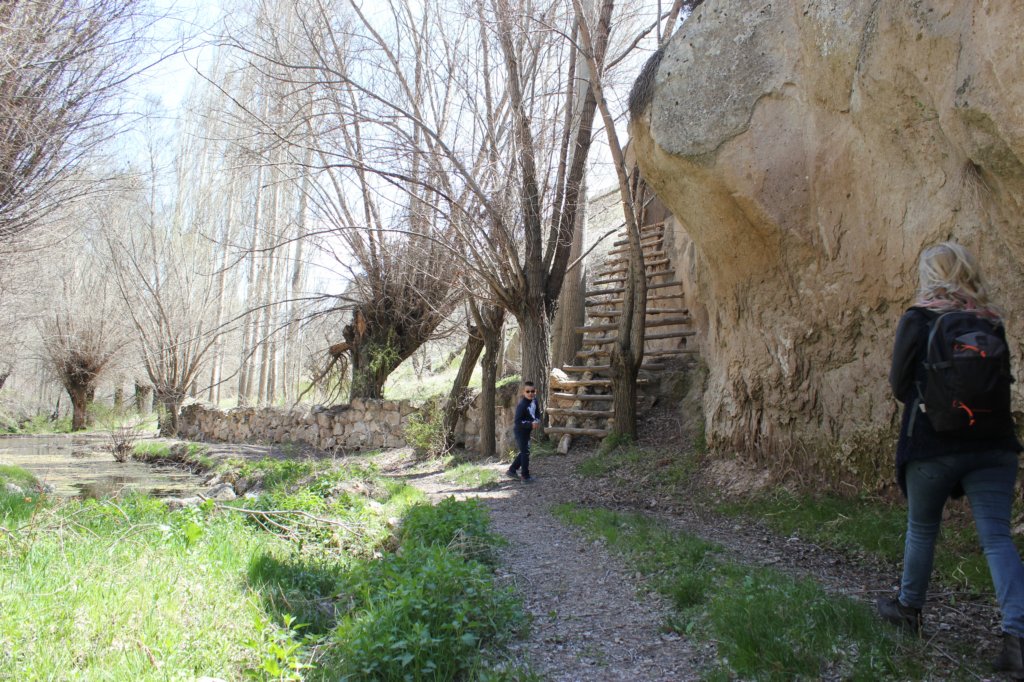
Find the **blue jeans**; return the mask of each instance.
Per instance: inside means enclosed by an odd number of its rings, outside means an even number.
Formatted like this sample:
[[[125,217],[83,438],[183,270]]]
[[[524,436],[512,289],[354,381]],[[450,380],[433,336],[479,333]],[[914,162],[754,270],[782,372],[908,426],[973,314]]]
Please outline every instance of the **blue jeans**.
[[[532,433],[532,429],[526,429],[514,428],[513,430],[518,448],[518,453],[509,470],[515,472],[521,469],[523,478],[529,478],[530,441]]]
[[[1017,453],[1002,451],[988,451],[974,454],[950,455],[908,462],[906,469],[908,504],[908,519],[900,600],[906,606],[920,608],[924,605],[933,563],[934,549],[940,527],[945,502],[957,483],[961,484],[969,500],[979,537],[989,568],[1002,614],[1002,630],[1017,636],[1024,636],[1024,568],[1010,533],[1010,520],[1017,466]]]

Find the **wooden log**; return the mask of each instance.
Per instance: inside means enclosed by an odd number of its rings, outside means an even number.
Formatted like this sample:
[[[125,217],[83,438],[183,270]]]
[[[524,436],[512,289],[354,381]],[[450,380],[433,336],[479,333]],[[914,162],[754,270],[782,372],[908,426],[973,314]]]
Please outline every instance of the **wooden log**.
[[[600,296],[610,294],[618,294],[626,292],[624,287],[617,287],[604,290],[590,290],[585,294],[588,297]],[[680,281],[674,280],[669,282],[657,283],[648,283],[648,290],[663,288],[680,285],[682,284]]]
[[[609,278],[596,280],[591,284],[596,285],[613,284],[625,282],[627,278],[622,277],[618,278]],[[675,274],[674,270],[671,269],[667,270],[647,273],[645,277],[649,280],[656,277],[667,276],[674,276]]]
[[[696,349],[667,349],[663,350],[645,350],[644,357],[656,357],[686,355],[695,355],[700,352]],[[610,356],[610,350],[593,349],[595,350],[582,350],[577,353],[577,358],[585,359],[599,357],[606,357]]]
[[[647,308],[646,315],[677,314],[688,315],[690,311],[686,308]],[[612,310],[608,311],[591,311],[588,313],[591,317],[602,318],[612,318],[621,316],[621,310]]]
[[[654,327],[684,325],[691,323],[692,319],[688,316],[683,317],[669,318],[653,320],[645,323],[645,327]],[[617,330],[618,323],[613,324],[592,325],[588,325],[576,328],[576,333],[599,332]]]
[[[558,435],[566,434],[571,435],[582,436],[605,437],[611,432],[605,429],[592,429],[584,428],[562,427],[549,427],[545,429],[545,434]]]
[[[587,301],[585,304],[587,307],[591,307],[613,305],[620,305],[624,302],[624,298],[614,298],[616,299]],[[647,299],[648,303],[655,301],[662,301],[673,300],[678,301],[684,296],[681,294],[666,294],[662,295],[648,296]]]
[[[581,418],[595,418],[610,417],[614,415],[614,410],[591,410],[575,408],[566,408],[550,407],[546,409],[547,414],[553,416],[573,416]]]
[[[611,370],[611,365],[593,365],[589,366],[583,365],[581,366],[564,366],[561,368],[564,372],[569,373],[603,372],[607,372]],[[642,364],[640,369],[651,371],[659,371],[665,369],[665,365],[653,364]]]
[[[554,399],[571,400],[577,400],[585,402],[594,401],[609,401],[613,400],[613,396],[609,394],[584,394],[562,393],[552,393],[550,397]]]
[[[695,331],[688,330],[684,331],[645,335],[645,342],[657,340],[688,337],[696,335]],[[583,346],[602,345],[613,343],[618,339],[616,337],[608,336],[591,339],[583,339]]]

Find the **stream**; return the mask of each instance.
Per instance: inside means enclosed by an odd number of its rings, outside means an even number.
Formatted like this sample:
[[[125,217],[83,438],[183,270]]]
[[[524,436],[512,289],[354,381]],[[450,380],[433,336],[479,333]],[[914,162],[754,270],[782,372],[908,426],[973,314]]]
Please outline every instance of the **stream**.
[[[0,436],[0,465],[14,465],[30,471],[43,483],[52,487],[54,494],[69,497],[107,497],[129,492],[143,493],[159,497],[179,497],[193,495],[202,489],[203,479],[179,468],[167,466],[154,466],[132,461],[120,463],[115,460],[109,449],[109,441],[104,434],[59,434],[31,436]]]

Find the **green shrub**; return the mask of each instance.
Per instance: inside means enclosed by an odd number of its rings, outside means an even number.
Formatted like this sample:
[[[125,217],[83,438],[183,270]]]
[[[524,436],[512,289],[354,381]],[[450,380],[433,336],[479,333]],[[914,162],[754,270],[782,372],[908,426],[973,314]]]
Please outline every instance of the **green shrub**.
[[[490,561],[492,557],[490,549],[498,540],[489,530],[489,518],[483,506],[475,499],[459,501],[451,496],[434,505],[422,504],[411,507],[403,520],[399,538],[403,548],[413,546],[434,546],[449,547],[469,557]]]
[[[412,446],[418,455],[442,456],[449,448],[445,440],[443,421],[443,411],[436,401],[428,401],[419,412],[413,413],[408,417],[404,431],[404,436],[407,443]]]
[[[480,665],[482,647],[492,646],[510,637],[521,624],[521,612],[511,592],[495,585],[491,573],[483,564],[467,560],[441,546],[419,545],[370,565],[367,570],[350,574],[345,593],[358,599],[358,605],[342,618],[330,639],[336,646],[328,648],[328,659],[322,662],[323,669],[332,671],[333,679],[404,681],[463,679]]]

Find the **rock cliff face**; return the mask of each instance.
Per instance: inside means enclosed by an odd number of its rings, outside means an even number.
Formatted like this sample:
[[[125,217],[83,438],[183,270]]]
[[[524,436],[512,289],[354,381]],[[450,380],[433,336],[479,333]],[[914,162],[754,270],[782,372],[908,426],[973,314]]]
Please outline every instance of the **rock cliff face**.
[[[691,288],[706,308],[703,349],[709,371],[704,407],[709,444],[787,467],[815,466],[835,481],[888,482],[899,408],[886,384],[893,329],[915,293],[917,256],[924,247],[952,237],[971,248],[979,257],[1007,314],[1019,368],[1024,337],[1022,281],[1024,254],[1024,60],[1024,0],[706,0],[671,41],[650,81],[638,84],[632,125],[633,143],[646,179],[677,217],[693,243]]]

